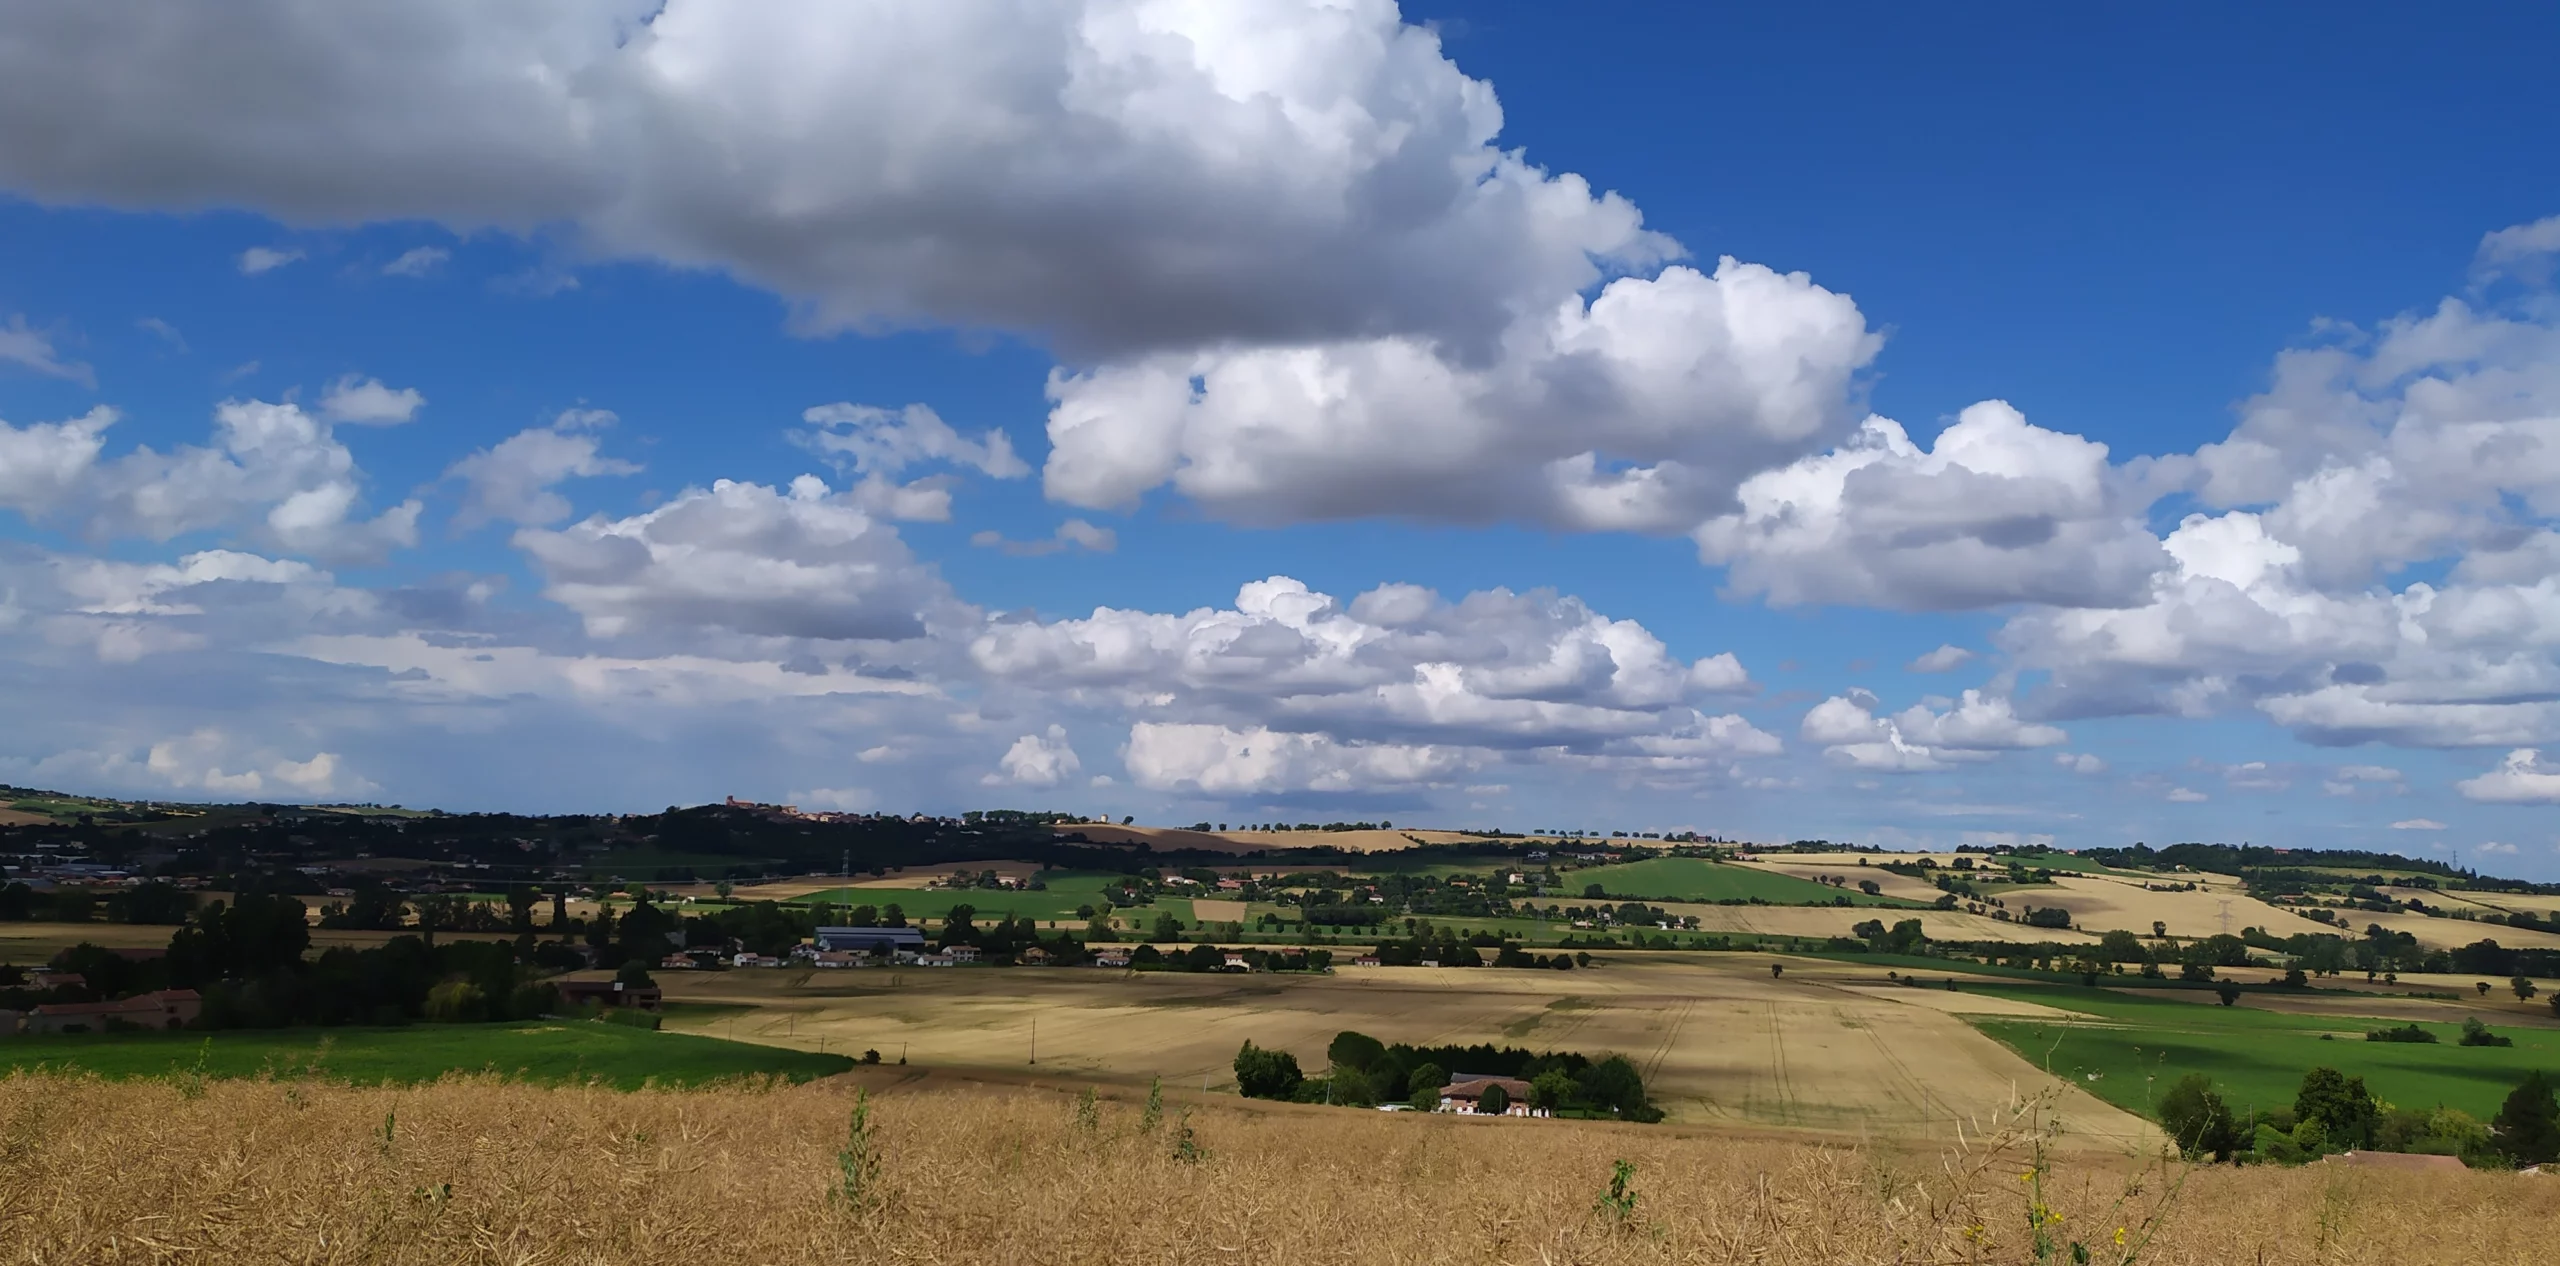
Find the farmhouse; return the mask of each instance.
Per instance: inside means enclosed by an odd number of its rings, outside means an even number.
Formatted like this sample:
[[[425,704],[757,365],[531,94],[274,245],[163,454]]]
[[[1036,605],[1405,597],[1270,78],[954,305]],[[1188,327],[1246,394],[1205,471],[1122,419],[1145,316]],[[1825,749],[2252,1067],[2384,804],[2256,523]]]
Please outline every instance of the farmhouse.
[[[1093,965],[1102,968],[1127,968],[1131,961],[1131,951],[1119,948],[1113,948],[1096,951],[1093,958]]]
[[[195,1020],[201,1013],[201,996],[194,990],[165,990],[116,1001],[38,1005],[23,1017],[23,1031],[30,1034],[52,1034],[103,1031],[112,1028],[178,1029]]]
[[[1503,1114],[1513,1116],[1533,1116],[1529,1103],[1532,1086],[1525,1080],[1491,1075],[1460,1073],[1442,1090],[1439,1111],[1472,1114],[1480,1112],[1482,1099],[1489,1088],[1498,1087],[1504,1091],[1508,1104]]]

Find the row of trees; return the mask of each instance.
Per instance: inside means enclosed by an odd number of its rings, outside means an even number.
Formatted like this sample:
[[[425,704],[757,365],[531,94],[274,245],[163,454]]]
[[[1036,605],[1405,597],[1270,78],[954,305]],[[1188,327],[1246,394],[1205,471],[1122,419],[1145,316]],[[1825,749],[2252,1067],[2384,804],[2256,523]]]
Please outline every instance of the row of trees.
[[[2540,1164],[2560,1160],[2560,1106],[2551,1080],[2541,1072],[2532,1073],[2506,1097],[2499,1112],[2485,1125],[2460,1110],[2440,1106],[2424,1109],[2395,1107],[2372,1096],[2361,1077],[2349,1077],[2330,1067],[2315,1067],[2305,1074],[2292,1106],[2237,1118],[2205,1074],[2190,1074],[2175,1084],[2159,1103],[2162,1126],[2189,1158],[2239,1162],[2295,1163],[2349,1150],[2373,1150],[2458,1156],[2475,1167]]]

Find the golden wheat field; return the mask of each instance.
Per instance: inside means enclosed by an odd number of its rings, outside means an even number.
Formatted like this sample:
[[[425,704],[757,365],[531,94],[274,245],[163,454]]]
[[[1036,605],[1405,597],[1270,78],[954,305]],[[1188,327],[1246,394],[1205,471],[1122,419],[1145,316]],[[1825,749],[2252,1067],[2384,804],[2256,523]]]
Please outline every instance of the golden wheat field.
[[[22,1075],[0,1080],[0,1262],[50,1266],[194,1262],[552,1266],[742,1263],[1087,1264],[1156,1263],[2013,1263],[2072,1260],[2075,1241],[2098,1263],[2524,1264],[2548,1261],[2560,1182],[2510,1174],[2381,1174],[2335,1167],[2191,1170],[2119,1154],[2037,1161],[2031,1113],[1985,1122],[1962,1143],[1918,1152],[1614,1124],[1432,1116],[1169,1098],[1150,1122],[1139,1090],[1089,1104],[1061,1088],[971,1086],[894,1068],[870,1071],[866,1133],[853,1137],[858,1080],[627,1094],[461,1078],[400,1090],[304,1082],[120,1083]],[[1631,1163],[1626,1204],[1606,1201],[1619,1161]]]
[[[1663,953],[1604,956],[1599,968],[1569,972],[1346,967],[1329,976],[1139,973],[1078,969],[995,972],[936,970],[666,972],[658,978],[671,1000],[716,1006],[671,1015],[667,1025],[739,1040],[848,1053],[869,1048],[929,1066],[1011,1074],[1032,1069],[1126,1086],[1156,1076],[1193,1089],[1232,1089],[1231,1061],[1244,1041],[1291,1052],[1309,1069],[1323,1067],[1327,1042],[1346,1028],[1413,1044],[1482,1043],[1624,1054],[1637,1064],[1655,1101],[1678,1122],[1779,1126],[1857,1134],[1952,1137],[1956,1119],[1977,1116],[2015,1095],[2054,1091],[2072,1144],[2095,1139],[2115,1145],[2159,1137],[2149,1124],[2037,1070],[1945,1010],[1941,991],[1889,988],[1883,971],[1811,959]]]

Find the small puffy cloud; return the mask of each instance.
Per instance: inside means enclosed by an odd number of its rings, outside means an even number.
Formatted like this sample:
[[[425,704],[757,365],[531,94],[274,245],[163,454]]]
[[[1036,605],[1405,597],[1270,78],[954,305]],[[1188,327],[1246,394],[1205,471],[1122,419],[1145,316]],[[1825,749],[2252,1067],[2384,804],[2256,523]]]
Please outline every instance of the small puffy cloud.
[[[2440,831],[2448,829],[2447,824],[2427,818],[2413,818],[2390,823],[2391,829],[2409,831]]]
[[[2104,772],[2107,766],[2105,761],[2093,754],[2083,753],[2060,753],[2055,756],[2057,766],[2075,774],[2092,775]]]
[[[450,259],[450,251],[443,247],[431,246],[420,246],[409,249],[382,267],[381,272],[386,276],[421,278],[433,273]]]
[[[2347,797],[2373,791],[2396,792],[2405,790],[2404,777],[2399,769],[2378,765],[2357,764],[2343,766],[2331,771],[2322,783],[2325,794],[2337,797]]]
[[[240,253],[236,260],[239,273],[250,276],[261,275],[305,258],[305,254],[301,249],[285,248],[252,247]]]
[[[616,421],[612,413],[600,410],[565,411],[550,426],[530,428],[460,460],[446,471],[445,477],[465,484],[464,503],[455,516],[455,527],[465,530],[499,520],[523,526],[545,526],[569,517],[573,507],[555,488],[566,479],[630,475],[639,472],[639,465],[601,455],[601,431]]]
[[[121,417],[115,410],[102,405],[73,420],[16,427],[0,421],[0,505],[32,518],[41,517],[61,506],[84,486],[104,449],[104,435]]]
[[[1051,538],[1026,541],[1014,541],[991,529],[971,534],[971,545],[981,548],[994,548],[1013,556],[1043,556],[1071,549],[1080,549],[1096,553],[1111,553],[1117,548],[1117,535],[1113,530],[1096,526],[1080,518],[1070,518],[1063,522]]]
[[[2174,787],[2166,793],[2166,799],[2173,803],[2199,803],[2209,801],[2210,795],[2181,786]]]
[[[1142,722],[1132,727],[1124,761],[1135,784],[1150,790],[1181,792],[1215,797],[1308,793],[1351,794],[1401,789],[1452,779],[1474,768],[1478,760],[1459,748],[1383,743],[1345,743],[1325,734],[1283,733],[1259,727],[1240,729],[1211,725]]]
[[[987,786],[1016,786],[1030,788],[1049,788],[1059,786],[1081,771],[1082,764],[1072,747],[1062,726],[1051,725],[1044,734],[1025,734],[1018,738],[1003,755],[996,770],[981,781]]]
[[[2486,233],[2478,248],[2473,267],[2475,277],[2485,280],[2517,273],[2530,281],[2539,282],[2549,278],[2553,258],[2560,257],[2560,214]]]
[[[1862,691],[1828,698],[1807,712],[1800,726],[1801,738],[1823,746],[1828,757],[1846,767],[1879,772],[1927,772],[1990,759],[1993,752],[2056,745],[2068,740],[2059,728],[2020,721],[2008,699],[1971,690],[1941,710],[1920,703],[1890,717],[1877,715],[1875,698]]]
[[[948,598],[940,578],[915,560],[896,530],[805,474],[785,489],[724,480],[683,494],[648,512],[618,520],[599,515],[564,529],[523,528],[513,538],[546,580],[545,595],[580,615],[590,633],[604,638],[651,631],[722,631],[744,635],[832,640],[913,638],[924,633],[923,612]]]
[[[212,446],[180,446],[164,452],[145,447],[113,460],[101,460],[104,432],[120,418],[112,410],[96,410],[73,422],[15,428],[0,422],[0,505],[37,519],[61,522],[94,539],[140,538],[163,541],[191,532],[237,528],[269,546],[325,559],[367,561],[415,543],[420,503],[412,499],[369,520],[358,514],[361,491],[353,456],[332,434],[327,423],[292,404],[228,400],[217,408]]]
[[[1948,672],[1977,658],[1976,653],[1968,649],[1950,644],[1945,644],[1912,660],[1905,666],[1908,672],[1925,674]]]
[[[58,353],[50,336],[29,326],[22,314],[0,326],[0,364],[13,365],[36,374],[80,383],[93,388],[96,384],[95,373],[88,364],[69,360]]]
[[[2519,748],[2509,753],[2498,769],[2458,783],[2457,788],[2465,798],[2478,802],[2516,804],[2560,804],[2560,767],[2547,767],[2541,762],[2537,748]]]
[[[348,770],[342,757],[324,751],[296,761],[212,727],[151,743],[138,760],[130,750],[88,750],[59,753],[35,765],[37,772],[113,786],[198,793],[226,799],[248,798],[283,799],[354,795],[378,790],[377,785]]]
[[[351,374],[332,382],[320,401],[320,413],[333,423],[361,425],[399,425],[411,421],[426,403],[424,396],[414,388],[391,389],[375,378],[359,378]]]
[[[806,428],[789,433],[793,442],[825,458],[841,471],[861,477],[850,494],[866,511],[895,520],[939,522],[950,520],[953,475],[945,472],[902,483],[897,476],[913,465],[941,465],[972,470],[1000,480],[1025,477],[1030,469],[1015,453],[1006,433],[992,428],[973,440],[958,433],[928,407],[913,404],[897,411],[842,402],[809,408],[802,413]]]
[[[992,478],[1013,479],[1027,476],[1031,470],[1016,454],[1006,433],[990,428],[973,440],[960,434],[929,407],[914,404],[898,410],[840,402],[808,408],[802,416],[809,429],[793,433],[796,442],[861,474],[896,474],[910,466],[935,462],[973,469]]]
[[[1740,510],[1708,520],[1695,533],[1703,561],[1727,566],[1730,588],[1784,605],[1839,603],[1934,611],[2028,602],[2068,607],[2124,607],[2138,604],[2169,559],[2142,520],[2146,501],[2109,462],[2105,444],[2031,425],[2005,401],[1972,405],[1924,452],[1893,420],[1871,416],[1846,446],[1753,476],[1739,489]]]
[[[176,351],[183,352],[188,351],[188,345],[182,333],[170,322],[155,316],[146,316],[135,322],[138,328],[157,337]]]
[[[2226,785],[2236,790],[2280,791],[2290,788],[2291,781],[2262,761],[2253,761],[2223,767],[2221,771]]]

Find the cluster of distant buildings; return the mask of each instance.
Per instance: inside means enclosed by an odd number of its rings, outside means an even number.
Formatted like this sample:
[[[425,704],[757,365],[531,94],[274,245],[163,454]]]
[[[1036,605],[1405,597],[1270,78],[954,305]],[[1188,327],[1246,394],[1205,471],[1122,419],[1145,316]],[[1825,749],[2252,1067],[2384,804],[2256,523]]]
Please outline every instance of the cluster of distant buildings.
[[[192,1024],[201,1014],[202,997],[195,989],[162,990],[114,1001],[41,1004],[25,1011],[0,1009],[0,1037],[20,1035],[48,1035],[135,1030],[176,1030]],[[86,984],[78,974],[40,970],[29,974],[29,984],[38,989]]]
[[[725,807],[779,822],[802,822],[840,824],[876,821],[902,821],[919,822],[950,821],[921,813],[906,815],[857,812],[821,811],[803,811],[798,806],[771,804],[744,800],[732,795],[725,798]]]

